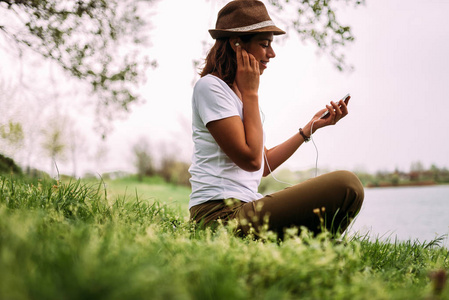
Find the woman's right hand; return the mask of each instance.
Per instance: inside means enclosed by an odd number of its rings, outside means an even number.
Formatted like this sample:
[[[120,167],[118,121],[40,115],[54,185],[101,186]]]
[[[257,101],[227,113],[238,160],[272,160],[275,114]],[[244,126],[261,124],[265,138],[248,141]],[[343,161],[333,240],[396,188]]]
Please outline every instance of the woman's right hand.
[[[258,62],[253,55],[249,53],[239,45],[240,46],[236,46],[236,50],[237,70],[236,75],[235,82],[242,97],[244,102],[245,95],[250,95],[257,96],[258,94],[260,75],[259,63]]]

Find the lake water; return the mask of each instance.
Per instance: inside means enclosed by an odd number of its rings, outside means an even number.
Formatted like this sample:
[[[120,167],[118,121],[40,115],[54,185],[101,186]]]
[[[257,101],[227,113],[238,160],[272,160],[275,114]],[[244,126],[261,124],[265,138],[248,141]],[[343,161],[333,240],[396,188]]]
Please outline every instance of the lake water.
[[[397,238],[399,241],[410,240],[422,242],[432,240],[443,235],[446,235],[442,245],[449,248],[449,241],[447,237],[449,233],[449,185],[444,185],[440,186],[412,187],[380,188],[365,188],[365,199],[361,211],[349,230],[350,233],[358,232],[361,234],[369,233],[370,238],[377,238],[381,239],[388,238],[393,241]]]

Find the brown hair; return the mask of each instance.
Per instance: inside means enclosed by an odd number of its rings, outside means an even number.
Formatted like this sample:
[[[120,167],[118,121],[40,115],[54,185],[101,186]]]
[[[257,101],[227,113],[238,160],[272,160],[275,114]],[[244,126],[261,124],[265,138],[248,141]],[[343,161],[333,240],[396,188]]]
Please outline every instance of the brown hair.
[[[236,57],[236,53],[232,48],[229,42],[229,38],[228,37],[224,38],[217,38],[215,43],[209,52],[205,60],[205,65],[203,69],[200,74],[201,78],[209,74],[214,74],[225,82],[231,87],[235,79],[237,67]],[[242,43],[248,43],[256,34],[250,34],[248,35],[240,36]]]

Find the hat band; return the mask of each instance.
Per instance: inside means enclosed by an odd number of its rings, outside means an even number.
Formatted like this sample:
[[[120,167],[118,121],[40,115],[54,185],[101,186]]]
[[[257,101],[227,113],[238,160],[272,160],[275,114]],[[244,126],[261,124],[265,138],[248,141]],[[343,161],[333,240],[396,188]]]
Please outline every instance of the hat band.
[[[243,32],[250,31],[266,27],[271,26],[275,26],[274,22],[272,20],[268,20],[262,22],[247,26],[229,29],[225,29],[226,31],[239,32]]]

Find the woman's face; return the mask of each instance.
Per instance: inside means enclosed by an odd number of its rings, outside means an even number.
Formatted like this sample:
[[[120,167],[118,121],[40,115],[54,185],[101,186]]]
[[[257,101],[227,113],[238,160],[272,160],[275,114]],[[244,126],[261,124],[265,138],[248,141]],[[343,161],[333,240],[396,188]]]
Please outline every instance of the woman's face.
[[[262,75],[264,70],[265,70],[270,59],[275,57],[275,53],[271,45],[273,40],[273,33],[268,32],[266,33],[260,33],[255,35],[249,42],[244,44],[244,47],[246,51],[252,54],[259,63],[260,74]]]

